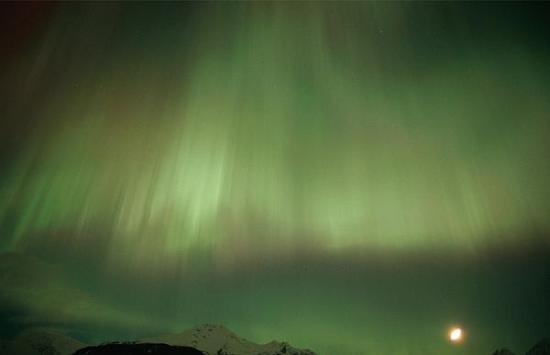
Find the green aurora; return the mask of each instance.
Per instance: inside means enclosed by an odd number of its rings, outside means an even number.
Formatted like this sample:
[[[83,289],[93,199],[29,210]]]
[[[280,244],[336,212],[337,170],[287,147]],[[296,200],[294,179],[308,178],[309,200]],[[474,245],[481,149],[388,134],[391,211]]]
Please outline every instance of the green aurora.
[[[179,331],[199,323],[221,323],[252,340],[266,342],[276,337],[327,355],[388,354],[486,354],[503,345],[521,351],[550,332],[550,54],[547,5],[538,3],[316,3],[167,3],[86,3],[4,4],[1,69],[0,240],[0,328],[7,337],[28,326],[44,325],[57,328],[86,341],[102,341]],[[453,346],[444,337],[452,324],[462,324],[469,334],[463,345]]]

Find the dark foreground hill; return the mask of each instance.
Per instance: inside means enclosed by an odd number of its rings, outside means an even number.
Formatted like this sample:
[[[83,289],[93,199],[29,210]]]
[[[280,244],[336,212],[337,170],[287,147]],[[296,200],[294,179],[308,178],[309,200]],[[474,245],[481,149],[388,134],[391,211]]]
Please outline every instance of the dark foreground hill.
[[[112,344],[107,344],[96,346],[91,346],[83,348],[75,352],[74,355],[205,355],[200,351],[191,347],[179,346],[173,346],[165,344],[152,344],[148,343],[134,344],[124,344],[114,343]]]
[[[503,348],[504,349],[500,349],[494,352],[492,355],[515,355],[514,353],[507,349]]]
[[[546,338],[540,341],[532,348],[525,354],[527,355],[550,355],[550,339]]]

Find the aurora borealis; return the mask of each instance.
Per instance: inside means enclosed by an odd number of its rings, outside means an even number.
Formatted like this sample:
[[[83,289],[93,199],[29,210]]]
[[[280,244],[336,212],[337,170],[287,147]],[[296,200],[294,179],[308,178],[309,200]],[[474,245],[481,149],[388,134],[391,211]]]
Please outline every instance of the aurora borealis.
[[[253,341],[282,339],[327,355],[388,354],[488,354],[501,345],[521,350],[550,333],[550,63],[548,5],[541,3],[427,3],[373,2],[147,3],[2,3],[0,130],[0,327],[5,337],[36,324],[59,329],[87,342],[175,332],[200,323],[221,323]],[[452,345],[444,338],[451,325],[463,326],[468,336],[462,344]]]

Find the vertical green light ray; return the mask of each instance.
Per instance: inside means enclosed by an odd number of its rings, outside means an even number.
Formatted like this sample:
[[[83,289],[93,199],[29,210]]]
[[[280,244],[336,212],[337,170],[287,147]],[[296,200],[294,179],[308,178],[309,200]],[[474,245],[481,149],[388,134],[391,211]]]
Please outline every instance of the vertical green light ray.
[[[12,178],[2,210],[17,208],[21,217],[16,224],[14,241],[52,229],[69,229],[76,236],[89,225],[108,224],[114,249],[129,248],[144,254],[152,245],[144,240],[153,238],[158,254],[179,258],[185,250],[203,245],[214,249],[235,237],[261,239],[256,227],[277,234],[277,241],[265,240],[274,247],[296,248],[308,237],[328,250],[350,246],[365,248],[399,249],[433,247],[471,249],[497,236],[511,238],[528,223],[547,224],[530,210],[547,210],[547,203],[526,189],[527,181],[540,181],[548,174],[542,160],[546,144],[538,137],[532,140],[548,107],[543,101],[545,87],[516,75],[517,86],[506,86],[507,73],[521,72],[531,79],[536,68],[521,65],[526,56],[510,56],[497,63],[494,54],[472,47],[429,71],[412,65],[408,75],[396,78],[394,70],[404,70],[397,53],[414,58],[414,48],[385,43],[389,40],[404,42],[412,36],[404,31],[402,9],[385,9],[378,18],[371,6],[360,6],[360,13],[377,25],[343,24],[335,34],[326,31],[348,10],[346,6],[335,14],[322,7],[274,5],[234,7],[218,28],[208,28],[205,22],[196,27],[205,31],[194,46],[198,60],[182,71],[183,86],[168,96],[179,98],[175,107],[162,107],[161,94],[150,89],[162,90],[154,60],[143,59],[133,64],[141,75],[129,80],[120,75],[86,83],[64,102],[52,105],[39,115],[57,118],[40,143],[28,147],[27,156],[39,155],[40,163],[14,169],[12,173],[26,178]],[[355,49],[334,50],[366,34],[365,41],[358,46],[352,65],[348,57]],[[529,95],[524,91],[531,87],[539,94]],[[230,231],[229,225],[239,226],[243,231]],[[513,107],[500,102],[514,99]],[[227,19],[239,17],[239,26]],[[155,53],[150,59],[162,58],[163,53]],[[223,246],[217,253],[232,252]],[[111,87],[111,95],[100,93]],[[252,227],[255,235],[245,232]]]

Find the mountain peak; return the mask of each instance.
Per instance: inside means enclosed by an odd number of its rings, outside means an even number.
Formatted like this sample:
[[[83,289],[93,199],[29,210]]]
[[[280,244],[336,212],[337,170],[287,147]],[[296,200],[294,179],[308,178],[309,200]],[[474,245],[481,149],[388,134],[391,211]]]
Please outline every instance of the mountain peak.
[[[86,345],[55,330],[44,328],[30,328],[22,332],[13,340],[3,345],[5,353],[14,355],[45,354],[59,354],[63,355],[67,354],[71,354],[78,349],[83,347]]]
[[[266,344],[256,344],[238,336],[223,325],[209,324],[203,324],[190,329],[178,334],[166,335],[141,340],[140,342],[157,343],[163,343],[171,345],[184,346],[191,346],[203,352],[207,355],[231,355],[235,354],[244,355],[270,355],[274,354],[303,355],[315,355],[311,351],[294,348],[285,342],[272,341]]]
[[[206,323],[194,327],[187,331],[191,331],[197,333],[207,332],[212,333],[216,332],[217,333],[223,333],[227,334],[234,335],[236,334],[224,326],[223,325]]]

